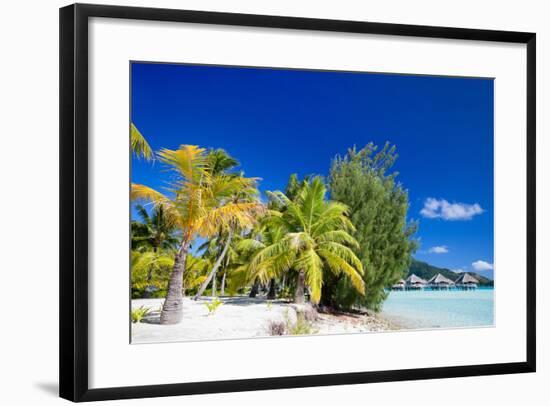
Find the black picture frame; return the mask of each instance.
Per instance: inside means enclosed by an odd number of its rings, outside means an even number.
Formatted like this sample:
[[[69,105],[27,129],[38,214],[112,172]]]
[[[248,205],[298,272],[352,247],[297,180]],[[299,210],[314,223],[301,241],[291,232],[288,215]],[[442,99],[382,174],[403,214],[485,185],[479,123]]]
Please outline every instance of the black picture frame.
[[[534,372],[536,368],[536,131],[536,35],[532,33],[350,21],[196,11],[83,4],[75,4],[60,8],[60,269],[60,376],[60,396],[74,402],[244,391],[411,380]],[[527,52],[527,123],[527,242],[526,278],[527,282],[526,357],[524,362],[413,369],[301,376],[287,376],[252,379],[90,389],[88,385],[88,169],[88,19],[92,17],[161,21],[338,32],[516,43],[526,44]]]

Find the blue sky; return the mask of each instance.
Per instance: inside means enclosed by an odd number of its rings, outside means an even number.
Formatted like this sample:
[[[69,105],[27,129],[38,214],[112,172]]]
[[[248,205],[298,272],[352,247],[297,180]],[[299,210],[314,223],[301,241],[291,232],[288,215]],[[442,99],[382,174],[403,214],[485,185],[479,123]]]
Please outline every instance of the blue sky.
[[[464,78],[226,67],[132,63],[132,120],[155,150],[164,147],[174,149],[181,144],[196,144],[204,147],[223,148],[239,160],[245,175],[262,178],[260,190],[284,189],[290,173],[327,175],[332,158],[353,146],[361,147],[371,141],[382,146],[387,141],[396,145],[399,157],[394,167],[399,173],[398,179],[408,191],[410,200],[409,218],[419,220],[420,249],[414,257],[438,266],[492,275],[493,253],[493,79]],[[132,159],[132,181],[163,189],[167,175],[158,162],[153,165]]]

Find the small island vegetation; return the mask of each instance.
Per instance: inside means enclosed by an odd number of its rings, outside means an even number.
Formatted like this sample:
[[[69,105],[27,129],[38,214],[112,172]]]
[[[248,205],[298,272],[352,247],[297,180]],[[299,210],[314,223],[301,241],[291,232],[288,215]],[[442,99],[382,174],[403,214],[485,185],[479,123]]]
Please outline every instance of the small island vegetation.
[[[328,179],[314,173],[300,180],[296,174],[291,175],[285,190],[266,191],[263,197],[259,191],[260,177],[246,177],[238,170],[239,161],[224,150],[184,144],[174,150],[164,148],[154,153],[136,126],[131,124],[132,150],[136,158],[162,165],[168,173],[166,190],[156,190],[144,184],[131,183],[131,199],[137,214],[131,224],[131,286],[133,299],[164,298],[158,316],[160,325],[179,324],[185,319],[184,300],[203,300],[209,315],[213,315],[228,297],[265,298],[268,312],[278,302],[307,306],[309,310],[298,309],[292,322],[286,309],[283,321],[270,323],[275,335],[317,330],[308,327],[312,312],[354,312],[364,309],[379,310],[387,294],[387,288],[406,275],[418,242],[414,237],[418,224],[407,220],[408,201],[407,192],[397,181],[397,173],[390,171],[397,157],[395,145],[386,144],[380,150],[372,143],[359,150],[353,147],[343,156],[335,156],[331,164],[327,162]],[[132,313],[134,322],[151,315],[140,308]]]

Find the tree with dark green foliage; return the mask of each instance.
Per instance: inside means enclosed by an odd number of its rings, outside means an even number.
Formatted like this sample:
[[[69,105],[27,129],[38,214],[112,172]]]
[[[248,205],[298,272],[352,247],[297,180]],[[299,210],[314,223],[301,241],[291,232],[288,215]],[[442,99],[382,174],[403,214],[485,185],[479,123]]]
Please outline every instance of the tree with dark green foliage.
[[[356,229],[354,236],[360,246],[354,250],[362,263],[364,271],[363,278],[366,290],[365,296],[358,294],[356,290],[350,288],[348,279],[328,274],[323,287],[323,299],[325,304],[343,309],[360,306],[378,311],[387,296],[386,288],[405,276],[411,261],[411,255],[416,250],[418,243],[414,236],[418,226],[416,222],[407,222],[407,213],[409,205],[407,192],[397,180],[398,172],[389,172],[397,159],[396,148],[388,143],[379,151],[376,145],[370,143],[364,148],[358,151],[354,146],[344,157],[336,156],[332,163],[329,176],[330,199],[344,203],[349,207],[349,216]]]

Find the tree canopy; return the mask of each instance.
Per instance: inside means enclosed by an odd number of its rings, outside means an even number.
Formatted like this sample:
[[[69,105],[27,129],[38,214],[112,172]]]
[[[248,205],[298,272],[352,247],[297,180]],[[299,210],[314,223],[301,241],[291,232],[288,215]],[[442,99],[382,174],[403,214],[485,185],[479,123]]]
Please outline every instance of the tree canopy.
[[[332,163],[329,176],[329,186],[331,199],[344,203],[349,207],[349,217],[356,229],[353,235],[359,244],[355,251],[363,266],[363,278],[366,290],[365,295],[360,295],[354,290],[348,288],[349,280],[342,278],[332,278],[325,283],[325,297],[328,304],[346,308],[356,305],[378,310],[387,295],[385,288],[390,286],[404,276],[410,264],[412,253],[417,249],[417,242],[414,237],[418,223],[407,221],[407,213],[409,204],[407,191],[396,180],[398,172],[390,172],[397,158],[396,148],[387,143],[379,152],[376,145],[370,143],[362,149],[351,148],[345,156],[337,156]]]

